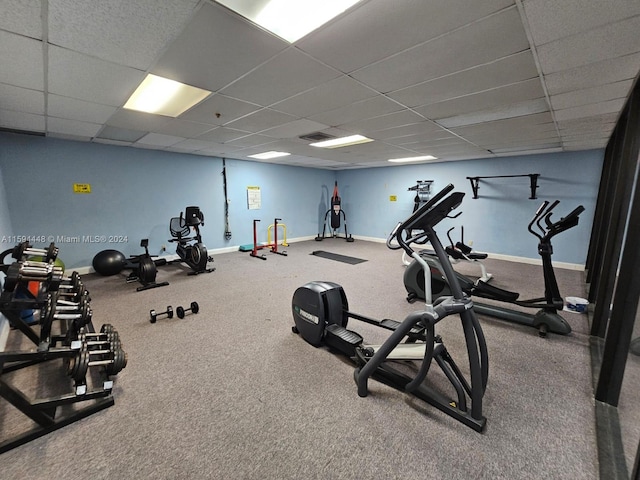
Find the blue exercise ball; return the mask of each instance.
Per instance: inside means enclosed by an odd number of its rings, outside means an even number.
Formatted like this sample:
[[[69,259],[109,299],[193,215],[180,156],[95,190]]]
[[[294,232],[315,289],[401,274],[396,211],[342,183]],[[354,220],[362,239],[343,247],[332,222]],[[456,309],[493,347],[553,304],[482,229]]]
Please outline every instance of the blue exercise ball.
[[[92,263],[94,270],[101,275],[106,276],[114,275],[120,273],[124,267],[126,262],[126,257],[122,252],[115,250],[103,250],[94,256]]]

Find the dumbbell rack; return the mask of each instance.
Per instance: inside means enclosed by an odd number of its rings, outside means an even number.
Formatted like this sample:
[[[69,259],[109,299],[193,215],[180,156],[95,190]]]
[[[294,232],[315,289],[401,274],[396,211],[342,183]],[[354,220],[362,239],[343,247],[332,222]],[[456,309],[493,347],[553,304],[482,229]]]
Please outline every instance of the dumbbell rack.
[[[37,425],[4,439],[0,433],[0,454],[5,452],[114,405],[112,393],[113,381],[110,377],[126,366],[126,357],[117,339],[118,352],[111,348],[101,350],[97,361],[89,362],[88,343],[87,338],[106,338],[107,332],[111,341],[117,334],[111,326],[103,325],[100,333],[95,333],[88,295],[76,272],[68,279],[64,279],[62,269],[52,264],[58,251],[52,243],[47,251],[34,249],[27,245],[22,244],[0,254],[0,270],[6,274],[3,290],[0,294],[0,311],[8,320],[12,328],[10,335],[22,333],[36,348],[22,349],[24,337],[16,338],[19,350],[0,351],[0,395]],[[55,368],[55,362],[61,362],[69,377],[41,375],[25,370],[25,374],[31,375],[39,381],[38,391],[67,392],[43,398],[30,398],[8,379],[12,372],[41,365],[37,368]],[[39,311],[38,325],[28,324],[20,313],[26,310]],[[9,265],[4,262],[10,253],[16,261]],[[42,262],[29,260],[35,255],[45,256]],[[29,288],[29,282],[37,282],[38,288]],[[55,381],[56,385],[41,385],[48,380]],[[101,365],[98,369],[87,369],[95,365]]]

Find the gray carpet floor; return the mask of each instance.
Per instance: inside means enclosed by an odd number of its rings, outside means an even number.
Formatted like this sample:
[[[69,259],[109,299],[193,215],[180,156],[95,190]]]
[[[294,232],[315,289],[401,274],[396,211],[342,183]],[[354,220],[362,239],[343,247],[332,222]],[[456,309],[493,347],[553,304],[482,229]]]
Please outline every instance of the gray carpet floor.
[[[488,344],[491,370],[483,408],[488,421],[485,433],[477,433],[421,401],[372,380],[368,398],[357,397],[351,362],[322,348],[314,348],[292,332],[291,298],[296,288],[311,280],[329,280],[343,285],[352,311],[371,316],[401,320],[421,305],[406,303],[401,254],[377,243],[330,239],[290,244],[287,257],[266,253],[266,262],[240,252],[215,255],[216,272],[191,277],[181,265],[160,266],[157,281],[170,281],[170,286],[139,292],[124,280],[126,273],[110,277],[87,275],[81,277],[91,293],[94,325],[113,324],[120,334],[129,364],[115,379],[114,406],[1,455],[1,479],[249,479],[351,479],[356,478],[419,479],[595,479],[598,471],[587,323],[585,314],[563,313],[574,329],[570,335],[539,338],[536,330],[480,316]],[[489,259],[486,264],[495,285],[519,290],[523,298],[541,295],[543,288],[541,267]],[[38,396],[56,387],[69,389],[70,381],[61,375],[62,362],[46,366],[31,367],[7,376],[27,394]],[[464,367],[464,343],[459,321],[454,316],[439,323],[437,329],[452,356]],[[2,399],[0,403],[0,434],[3,440],[32,424]],[[562,296],[584,296],[583,272],[556,269]],[[149,310],[189,305],[194,300],[200,304],[199,314],[149,323]],[[380,343],[388,334],[384,330],[353,320],[349,325],[371,343]],[[354,266],[309,254],[316,249],[368,260]],[[478,266],[458,264],[455,268],[470,275],[479,274]],[[438,369],[432,369],[427,380],[438,382]],[[14,331],[7,348],[21,340]]]

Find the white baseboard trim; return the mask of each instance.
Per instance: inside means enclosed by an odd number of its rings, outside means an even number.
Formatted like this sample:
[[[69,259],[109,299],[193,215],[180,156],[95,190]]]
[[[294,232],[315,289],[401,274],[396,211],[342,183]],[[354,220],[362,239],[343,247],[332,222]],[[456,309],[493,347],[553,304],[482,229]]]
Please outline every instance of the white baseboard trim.
[[[520,263],[536,265],[542,265],[542,260],[539,258],[532,258],[515,256],[486,252],[482,252],[488,254],[488,258]],[[585,265],[563,262],[558,262],[554,261],[553,264],[554,268],[558,268],[570,270],[585,271]],[[354,236],[353,237],[358,240],[369,241],[377,243],[386,243],[386,239],[362,236]]]
[[[488,258],[493,258],[495,259],[527,264],[538,265],[542,266],[542,260],[538,258],[536,259],[526,257],[522,257],[498,254],[492,253],[488,253]],[[564,262],[553,261],[553,268],[558,268],[570,270],[583,271],[585,270],[585,266],[581,264],[577,264]]]
[[[230,253],[239,251],[240,245],[232,246],[214,249],[208,249],[208,254],[211,255]],[[96,273],[92,266],[84,266],[82,267],[77,267],[69,270],[68,275],[70,272],[77,271],[81,275]],[[304,237],[298,237],[286,240],[288,244],[316,239],[315,236],[306,236]],[[175,253],[170,255],[163,255],[161,258],[167,259],[167,262],[179,260],[179,256]],[[278,245],[282,245],[280,241]]]
[[[538,265],[542,265],[541,259],[515,256],[484,252],[488,254],[489,258],[527,264]],[[571,270],[584,271],[585,265],[563,262],[559,262],[553,261],[554,268],[559,268]],[[222,248],[208,250],[209,255],[214,255],[235,252],[239,250],[240,245],[236,245]],[[355,240],[368,241],[376,243],[386,243],[386,239],[366,236],[352,235]],[[314,240],[316,236],[305,236],[287,239],[288,244],[305,241]],[[80,275],[93,273],[96,271],[90,266],[74,268],[72,271],[77,271]],[[179,259],[177,254],[163,256],[168,262]]]

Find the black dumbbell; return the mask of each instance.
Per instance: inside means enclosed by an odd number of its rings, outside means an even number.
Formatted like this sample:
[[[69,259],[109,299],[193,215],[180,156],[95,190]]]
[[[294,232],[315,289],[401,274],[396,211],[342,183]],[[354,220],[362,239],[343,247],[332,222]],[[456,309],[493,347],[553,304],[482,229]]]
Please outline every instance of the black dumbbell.
[[[107,375],[115,375],[127,366],[127,357],[125,352],[120,348],[113,351],[110,359],[106,359],[91,361],[89,351],[85,349],[81,349],[76,355],[70,358],[67,367],[67,374],[75,380],[79,382],[84,380],[89,367],[101,365],[105,366]]]
[[[184,318],[186,313],[190,311],[194,314],[197,314],[199,311],[199,307],[198,303],[194,301],[190,303],[190,308],[186,309],[181,306],[177,307],[176,311],[177,315],[180,319]]]
[[[156,323],[157,318],[161,315],[166,315],[169,319],[173,318],[173,313],[174,315],[173,309],[171,306],[167,306],[167,310],[164,312],[156,312],[154,309],[150,310],[150,323]]]

